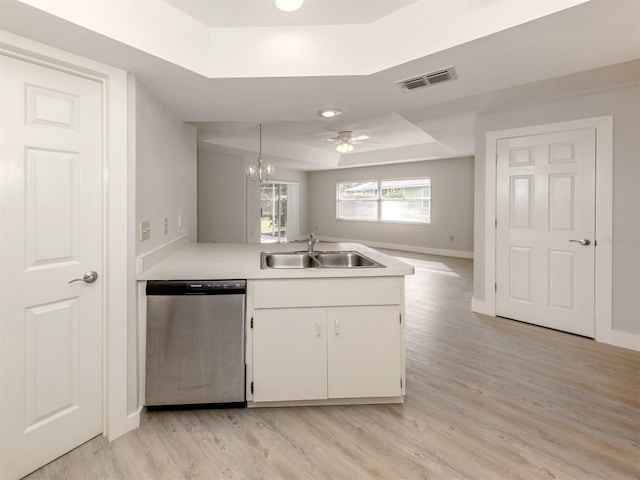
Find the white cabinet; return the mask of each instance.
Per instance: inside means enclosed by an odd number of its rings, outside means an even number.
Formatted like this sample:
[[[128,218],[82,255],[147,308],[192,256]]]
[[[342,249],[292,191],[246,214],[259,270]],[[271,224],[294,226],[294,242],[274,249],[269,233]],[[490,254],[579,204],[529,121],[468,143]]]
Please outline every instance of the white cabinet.
[[[256,310],[253,316],[253,402],[260,402],[393,397],[400,397],[402,393],[402,364],[400,308],[396,305],[325,308]]]
[[[401,395],[402,364],[400,312],[398,306],[368,306],[366,307],[345,307],[328,309],[328,398],[396,397]]]
[[[382,402],[389,403],[402,402],[404,393],[404,346],[402,317],[404,301],[404,277],[378,277],[374,278],[277,279],[249,281],[247,297],[247,397],[249,406],[288,404],[326,404]]]
[[[253,398],[255,402],[322,399],[326,398],[327,386],[327,311],[322,309],[303,309],[275,310],[256,311],[253,318]]]

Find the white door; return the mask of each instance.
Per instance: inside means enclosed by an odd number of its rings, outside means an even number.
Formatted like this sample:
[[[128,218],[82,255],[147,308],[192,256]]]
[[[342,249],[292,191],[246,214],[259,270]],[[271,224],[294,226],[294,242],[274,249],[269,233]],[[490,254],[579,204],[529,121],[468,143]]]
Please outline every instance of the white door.
[[[325,309],[276,309],[254,312],[253,327],[253,362],[254,402],[327,399],[327,346],[326,318],[327,314]]]
[[[594,338],[595,323],[594,310],[595,276],[595,128],[582,129],[498,140],[497,155],[496,298],[496,315]]]
[[[93,283],[69,282],[92,270],[102,275],[102,165],[103,151],[102,92],[99,82],[2,55],[0,59],[2,74],[0,82],[0,225],[1,229],[0,260],[0,401],[0,430],[2,437],[0,449],[0,479],[13,479],[25,475],[102,432],[102,277]]]
[[[330,309],[328,323],[328,398],[389,397],[399,397],[402,393],[402,363],[400,314],[398,306],[368,306],[364,307],[347,307]]]

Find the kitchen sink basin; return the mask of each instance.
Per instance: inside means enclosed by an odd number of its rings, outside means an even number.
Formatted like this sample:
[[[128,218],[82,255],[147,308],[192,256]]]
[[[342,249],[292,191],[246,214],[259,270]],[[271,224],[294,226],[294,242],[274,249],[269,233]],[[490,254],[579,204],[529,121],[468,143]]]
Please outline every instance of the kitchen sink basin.
[[[340,251],[338,252],[314,252],[312,255],[307,252],[281,252],[277,253],[261,252],[261,269],[276,269],[325,268],[380,268],[385,266],[355,251]]]
[[[261,269],[276,268],[308,268],[319,267],[318,261],[311,255],[306,252],[269,253],[267,252],[261,252]]]
[[[357,252],[349,251],[345,251],[341,252],[328,252],[315,254],[315,257],[323,267],[332,268],[343,268],[366,267],[381,267],[382,265]]]

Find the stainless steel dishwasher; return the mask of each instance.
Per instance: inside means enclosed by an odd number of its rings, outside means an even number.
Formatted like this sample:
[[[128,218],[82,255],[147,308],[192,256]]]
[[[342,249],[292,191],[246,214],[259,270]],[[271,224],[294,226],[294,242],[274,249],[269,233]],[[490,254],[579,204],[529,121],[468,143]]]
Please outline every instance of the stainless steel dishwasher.
[[[146,289],[147,301],[146,382],[145,406],[202,405],[242,407],[246,406],[245,387],[244,320],[246,288],[246,280],[171,281],[148,281]]]

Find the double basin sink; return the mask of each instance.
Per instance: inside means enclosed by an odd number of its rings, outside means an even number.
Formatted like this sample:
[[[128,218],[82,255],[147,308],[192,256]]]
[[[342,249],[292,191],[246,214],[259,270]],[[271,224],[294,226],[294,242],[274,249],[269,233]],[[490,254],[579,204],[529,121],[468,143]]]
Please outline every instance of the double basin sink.
[[[299,269],[310,268],[383,268],[385,266],[355,251],[316,252],[310,253],[306,251],[300,251],[296,252],[281,252],[277,253],[261,252],[261,269],[276,269],[295,268]]]

